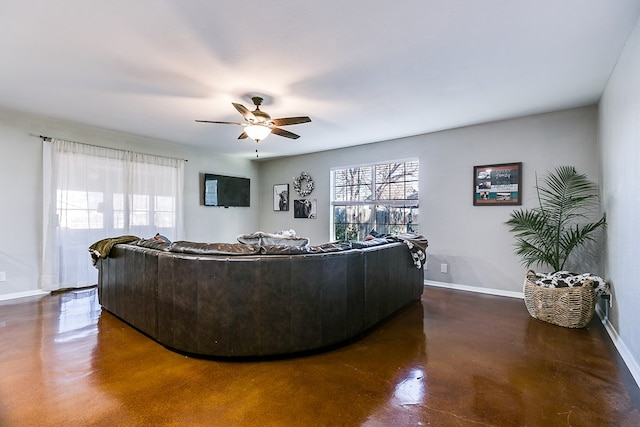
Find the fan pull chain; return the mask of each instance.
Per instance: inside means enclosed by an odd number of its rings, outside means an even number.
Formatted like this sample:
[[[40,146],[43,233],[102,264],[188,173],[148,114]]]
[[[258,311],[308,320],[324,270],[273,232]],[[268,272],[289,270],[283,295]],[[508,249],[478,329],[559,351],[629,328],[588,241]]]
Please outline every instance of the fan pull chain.
[[[258,151],[256,148],[255,152],[256,150],[256,158],[258,158]]]

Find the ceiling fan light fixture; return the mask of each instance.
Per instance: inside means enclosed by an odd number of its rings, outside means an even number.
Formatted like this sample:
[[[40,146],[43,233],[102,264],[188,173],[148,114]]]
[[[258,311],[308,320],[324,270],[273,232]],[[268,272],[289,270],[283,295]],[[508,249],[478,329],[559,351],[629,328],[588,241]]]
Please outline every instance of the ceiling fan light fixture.
[[[243,131],[238,138],[239,140],[249,138],[253,140],[257,143],[265,139],[272,133],[278,136],[296,140],[301,136],[280,128],[283,126],[293,125],[311,122],[310,118],[306,116],[290,117],[271,119],[270,115],[260,110],[260,106],[263,100],[262,97],[254,96],[252,100],[255,106],[255,110],[251,111],[246,107],[238,103],[231,103],[235,108],[244,118],[244,123],[240,122],[219,121],[205,120],[195,120],[199,122],[220,124],[243,125]]]
[[[252,139],[257,142],[259,142],[265,139],[271,133],[271,129],[269,127],[262,125],[249,125],[244,128],[244,132]]]

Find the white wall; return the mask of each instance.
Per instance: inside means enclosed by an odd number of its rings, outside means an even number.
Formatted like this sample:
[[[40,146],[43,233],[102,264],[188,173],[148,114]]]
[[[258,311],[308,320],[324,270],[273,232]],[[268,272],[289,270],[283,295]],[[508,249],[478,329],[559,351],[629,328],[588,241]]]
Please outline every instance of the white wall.
[[[610,320],[618,339],[617,346],[640,385],[640,368],[637,363],[640,359],[640,248],[640,27],[638,21],[622,53],[600,101],[600,143],[602,155],[602,181],[604,205],[608,219],[607,242],[605,261],[606,275],[612,288],[613,304],[610,314]]]
[[[335,167],[389,160],[418,157],[420,161],[420,232],[429,240],[428,259],[429,269],[424,273],[427,280],[513,292],[522,292],[524,272],[519,259],[513,255],[513,238],[504,224],[514,207],[508,206],[473,206],[473,166],[494,163],[523,162],[523,207],[532,207],[535,202],[533,190],[535,173],[544,174],[559,165],[572,165],[596,182],[599,176],[597,150],[597,108],[592,106],[463,128],[362,146],[288,158],[260,162],[260,192],[270,196],[273,184],[293,183],[293,177],[306,170],[313,178],[317,189],[308,197],[318,199],[318,219],[293,219],[293,212],[273,212],[271,198],[265,197],[261,205],[260,228],[269,232],[287,228],[294,228],[299,235],[309,237],[314,245],[329,240],[330,209],[329,204],[330,169]],[[448,264],[449,273],[440,273],[440,263]],[[292,198],[298,197],[292,190]]]
[[[0,298],[31,293],[38,290],[40,270],[42,214],[42,143],[38,135],[43,135],[102,146],[187,159],[185,166],[185,239],[199,241],[234,241],[237,235],[257,228],[260,197],[257,186],[257,168],[251,161],[241,160],[200,151],[195,151],[164,141],[154,140],[11,111],[0,109],[0,175],[2,203],[0,210],[0,271],[6,272],[6,282],[0,282]],[[252,178],[252,208],[213,208],[201,206],[199,174],[206,172],[222,173]]]

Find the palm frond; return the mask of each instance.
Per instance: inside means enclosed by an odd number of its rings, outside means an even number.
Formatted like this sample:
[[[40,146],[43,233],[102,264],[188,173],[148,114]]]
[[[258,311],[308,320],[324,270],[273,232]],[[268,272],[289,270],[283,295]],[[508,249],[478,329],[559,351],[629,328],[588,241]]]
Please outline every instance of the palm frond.
[[[516,254],[522,258],[522,263],[527,267],[536,264],[549,266],[556,271],[562,269],[572,251],[588,242],[593,240],[595,231],[606,226],[606,220],[604,214],[597,222],[588,222],[593,216],[593,210],[597,207],[598,199],[597,186],[588,180],[586,175],[577,173],[573,166],[560,166],[545,178],[543,185],[539,185],[536,177],[536,189],[539,206],[528,210],[519,209],[511,213],[510,218],[505,224],[509,226],[509,230],[515,234],[516,242]]]

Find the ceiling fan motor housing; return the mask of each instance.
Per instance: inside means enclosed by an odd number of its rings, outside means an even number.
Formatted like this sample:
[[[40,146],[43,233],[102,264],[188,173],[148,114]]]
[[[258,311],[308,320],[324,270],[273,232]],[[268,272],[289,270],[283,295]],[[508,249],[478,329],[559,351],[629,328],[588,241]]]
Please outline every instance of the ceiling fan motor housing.
[[[255,117],[257,120],[257,124],[268,124],[268,123],[271,119],[270,115],[260,110],[260,105],[262,104],[263,98],[256,96],[255,96],[251,98],[253,102],[256,107],[256,109],[252,112]]]

